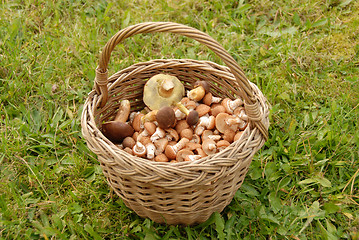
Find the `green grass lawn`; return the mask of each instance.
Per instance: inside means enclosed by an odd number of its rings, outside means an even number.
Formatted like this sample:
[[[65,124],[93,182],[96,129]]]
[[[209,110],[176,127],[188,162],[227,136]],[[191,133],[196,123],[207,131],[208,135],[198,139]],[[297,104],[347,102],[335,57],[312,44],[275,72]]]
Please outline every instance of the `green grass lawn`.
[[[289,1],[247,0],[176,1],[154,0],[122,1],[93,1],[61,0],[57,1],[1,0],[0,6],[0,239],[207,239],[359,239],[359,2],[354,0]],[[80,118],[83,104],[92,88],[99,53],[109,38],[123,27],[146,21],[171,21],[189,25],[207,33],[223,45],[236,60],[251,81],[258,85],[271,104],[269,138],[264,147],[255,156],[243,185],[223,212],[214,214],[208,221],[194,227],[161,225],[139,217],[131,210],[125,207],[121,199],[109,189],[95,155],[89,151],[81,135]],[[112,74],[135,63],[158,58],[192,58],[224,64],[207,48],[189,39],[169,34],[137,35],[116,48],[112,55],[109,70]]]

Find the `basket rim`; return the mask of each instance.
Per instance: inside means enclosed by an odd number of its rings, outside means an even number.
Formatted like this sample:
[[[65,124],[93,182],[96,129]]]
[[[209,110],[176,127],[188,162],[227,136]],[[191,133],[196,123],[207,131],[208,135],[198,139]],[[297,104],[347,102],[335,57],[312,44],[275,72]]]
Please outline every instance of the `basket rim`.
[[[134,162],[140,162],[143,164],[148,164],[151,166],[155,166],[160,168],[164,167],[169,168],[174,168],[171,170],[175,170],[181,167],[181,169],[192,168],[197,166],[203,168],[204,165],[212,166],[217,161],[213,161],[213,159],[218,159],[218,154],[223,154],[223,150],[215,154],[198,159],[193,161],[172,163],[168,162],[156,162],[145,158],[141,158],[130,154],[119,148],[113,143],[105,137],[96,124],[94,124],[95,129],[94,130],[96,136],[101,138],[104,142],[108,150],[116,154],[115,151],[120,151],[125,158],[123,159],[131,159],[136,161]],[[231,78],[230,75],[234,79],[233,75],[230,70],[227,66],[220,65],[211,61],[205,60],[181,59],[155,59],[150,61],[142,62],[138,62],[127,67],[111,75],[109,78],[108,88],[111,89],[117,86],[115,84],[120,84],[118,76],[132,69],[135,69],[143,64],[151,64],[161,62],[165,65],[172,61],[185,63],[190,62],[198,64],[205,64],[219,69],[216,71],[224,71],[229,78]],[[246,142],[248,143],[253,140],[254,137],[258,134],[263,137],[260,131],[256,128],[250,129],[254,126],[248,126],[244,131],[248,134],[243,134],[240,139],[235,142],[231,143],[230,147],[237,148],[236,144],[246,136],[252,140]],[[94,97],[98,95],[97,91],[94,88],[89,94],[84,106],[81,118],[84,119],[86,111],[91,102]],[[259,89],[254,83],[250,82],[251,85],[264,97],[262,92]],[[262,139],[259,144],[260,149],[263,145],[265,141],[262,137]],[[88,140],[86,134],[82,134],[86,140]],[[265,98],[265,103],[268,108],[268,102]],[[82,126],[84,121],[81,121]],[[82,131],[84,127],[83,125]]]

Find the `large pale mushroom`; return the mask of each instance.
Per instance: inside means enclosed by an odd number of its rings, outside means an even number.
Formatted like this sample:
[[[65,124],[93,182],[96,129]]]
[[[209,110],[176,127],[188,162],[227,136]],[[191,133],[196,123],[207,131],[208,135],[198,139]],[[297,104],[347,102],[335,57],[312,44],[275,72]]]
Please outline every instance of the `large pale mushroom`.
[[[146,83],[144,87],[143,94],[143,102],[152,110],[158,110],[165,106],[171,106],[181,100],[185,93],[185,89],[183,85],[177,77],[165,74],[157,74],[150,78]]]

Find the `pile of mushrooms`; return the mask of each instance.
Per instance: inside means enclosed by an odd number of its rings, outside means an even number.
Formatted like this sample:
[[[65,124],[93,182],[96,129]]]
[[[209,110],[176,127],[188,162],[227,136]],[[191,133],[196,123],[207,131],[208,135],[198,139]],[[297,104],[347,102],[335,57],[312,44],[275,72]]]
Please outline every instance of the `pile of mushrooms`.
[[[133,155],[159,162],[174,162],[191,161],[214,154],[226,148],[233,142],[239,139],[248,124],[248,118],[243,107],[243,101],[239,99],[232,100],[227,98],[214,97],[209,91],[209,84],[205,81],[199,81],[195,83],[194,88],[185,94],[185,89],[182,83],[174,76],[163,74],[157,74],[149,79],[144,86],[143,101],[148,108],[138,112],[130,112],[130,101],[122,100],[115,119],[102,125],[102,131],[105,136],[123,150]]]

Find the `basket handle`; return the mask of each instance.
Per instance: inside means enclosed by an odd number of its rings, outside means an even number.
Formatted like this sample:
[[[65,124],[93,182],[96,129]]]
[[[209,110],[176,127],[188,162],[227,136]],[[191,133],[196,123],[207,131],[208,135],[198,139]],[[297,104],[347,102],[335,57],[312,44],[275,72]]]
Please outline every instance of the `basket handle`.
[[[251,86],[248,80],[239,66],[232,56],[216,41],[208,35],[194,28],[181,24],[169,22],[144,22],[124,28],[115,34],[105,45],[99,59],[99,65],[96,70],[95,89],[101,93],[102,97],[101,108],[106,104],[108,97],[108,91],[107,87],[108,79],[108,69],[107,69],[111,54],[116,45],[128,38],[134,35],[144,33],[167,32],[179,34],[193,39],[205,45],[215,53],[219,57],[220,57],[231,71],[240,87],[240,95],[243,99],[245,103],[246,112],[249,117],[262,133],[266,140],[268,135],[267,130],[261,120],[262,118],[259,108],[259,102],[254,94]]]

